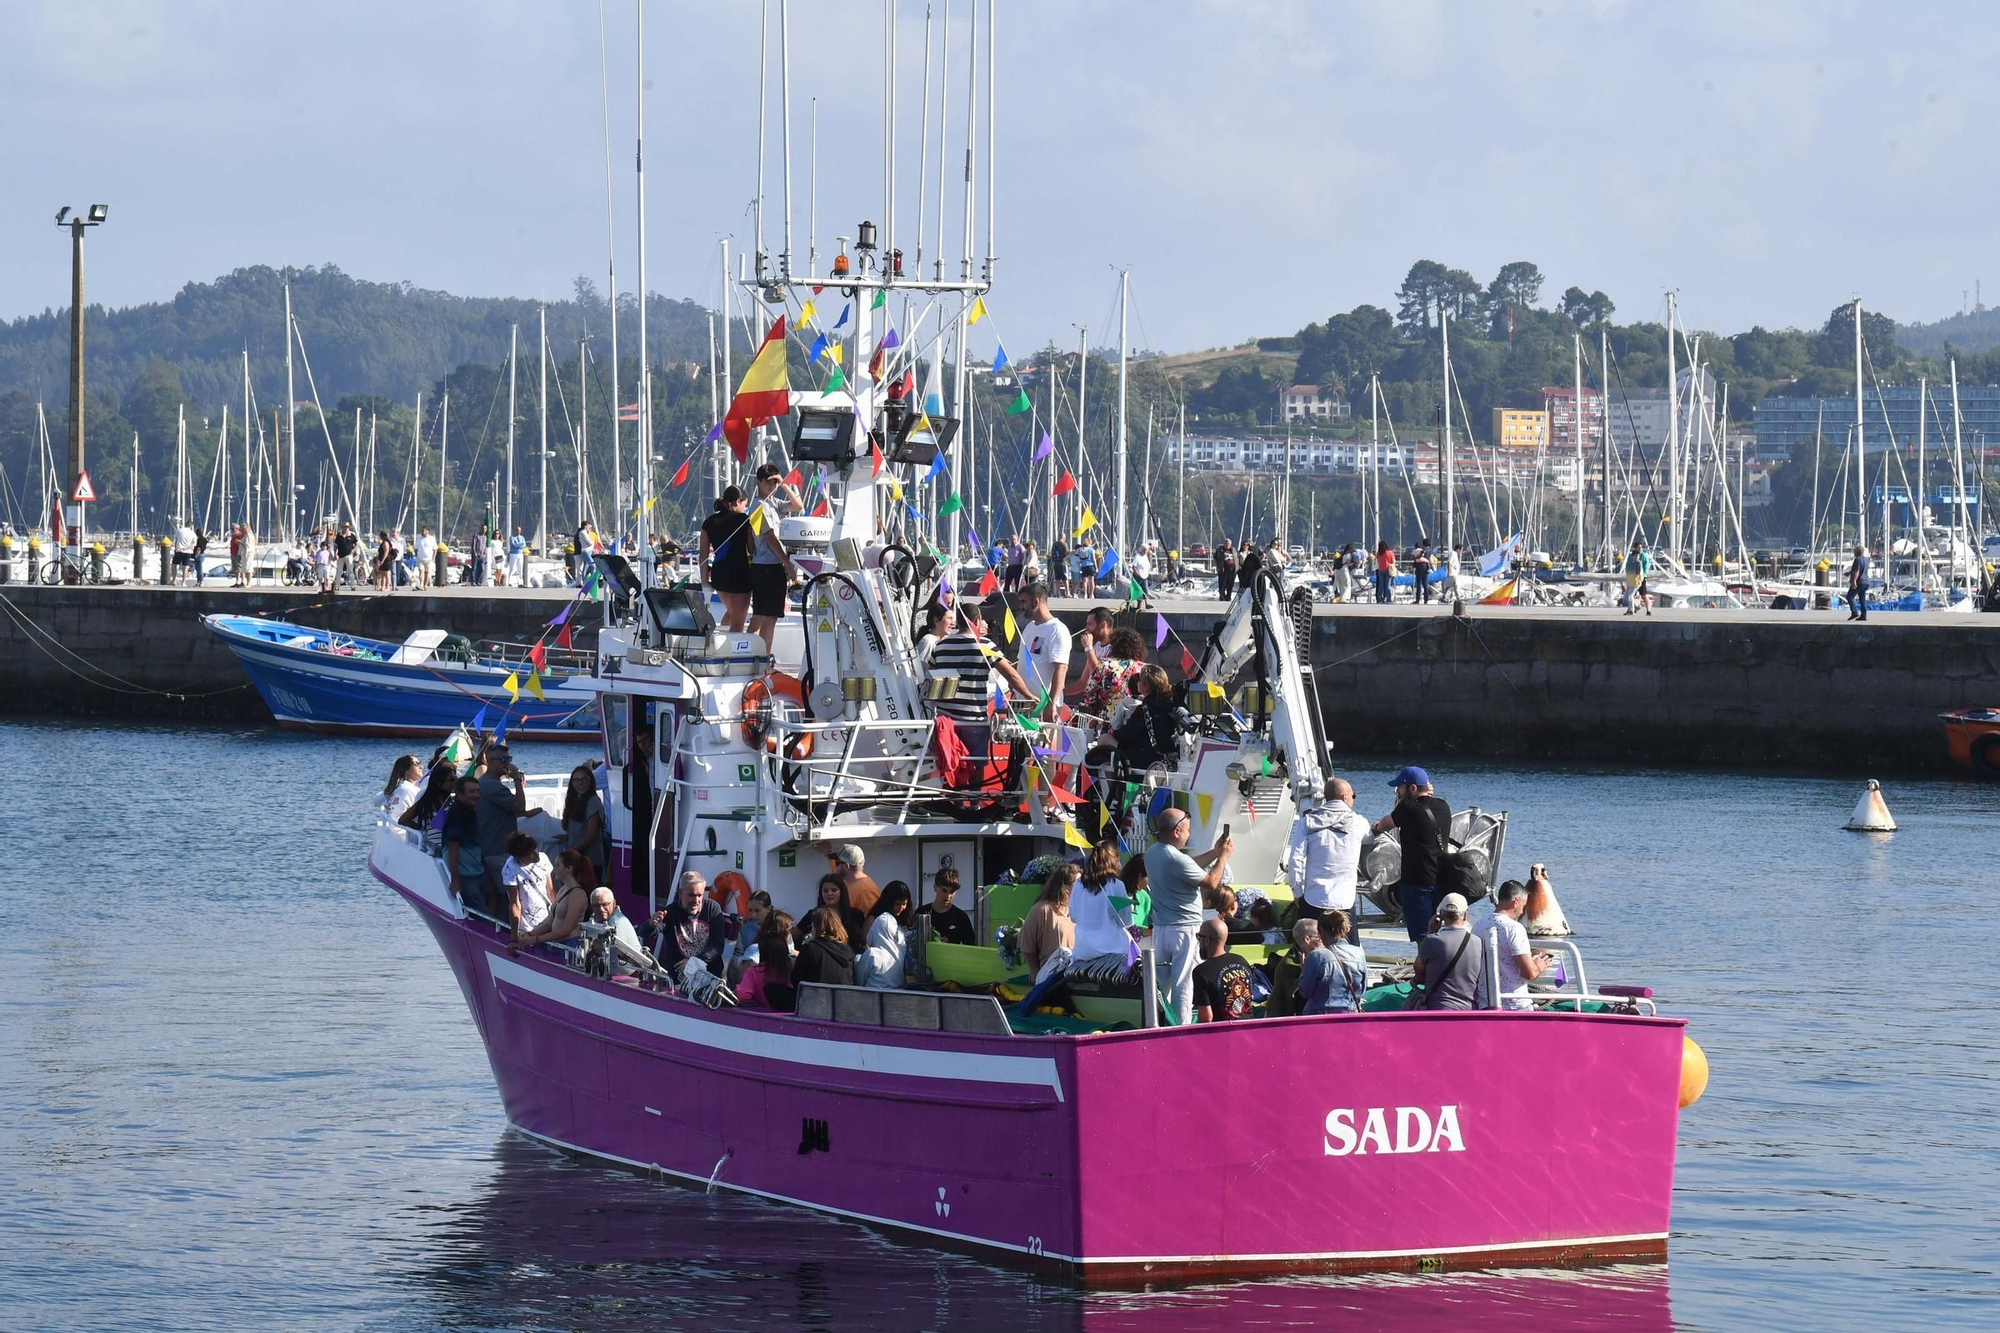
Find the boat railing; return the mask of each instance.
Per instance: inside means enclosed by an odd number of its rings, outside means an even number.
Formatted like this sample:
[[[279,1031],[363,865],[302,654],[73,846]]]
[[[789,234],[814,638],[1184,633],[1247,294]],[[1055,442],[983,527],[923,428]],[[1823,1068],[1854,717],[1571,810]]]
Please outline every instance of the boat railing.
[[[806,982],[798,987],[796,1010],[798,1018],[877,1027],[955,1033],[1010,1035],[1012,1030],[996,997],[981,994],[903,990]]]
[[[472,646],[480,659],[490,665],[515,666],[534,669],[529,654],[536,645],[520,642],[483,639],[474,641]],[[595,669],[596,651],[562,647],[543,644],[545,671],[589,674]]]
[[[1573,940],[1553,937],[1530,937],[1531,949],[1556,954],[1562,969],[1562,980],[1554,987],[1542,988],[1530,982],[1529,998],[1538,1006],[1551,1010],[1566,1006],[1582,1014],[1587,1004],[1628,1005],[1649,1016],[1657,1016],[1658,1008],[1649,988],[1623,985],[1605,985],[1593,990],[1589,983],[1581,952]],[[1498,932],[1493,932],[1486,939],[1486,988],[1489,1008],[1501,1008],[1498,990]]]

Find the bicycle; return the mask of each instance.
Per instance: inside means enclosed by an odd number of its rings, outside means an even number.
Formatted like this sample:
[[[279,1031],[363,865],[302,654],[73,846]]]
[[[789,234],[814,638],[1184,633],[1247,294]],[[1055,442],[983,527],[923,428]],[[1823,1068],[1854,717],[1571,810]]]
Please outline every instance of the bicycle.
[[[101,576],[102,564],[87,555],[72,553],[69,549],[58,547],[55,558],[47,562],[40,571],[41,582],[48,586],[55,586],[66,581],[82,584],[96,584],[108,578],[108,571]],[[73,571],[73,578],[65,578],[66,571]]]

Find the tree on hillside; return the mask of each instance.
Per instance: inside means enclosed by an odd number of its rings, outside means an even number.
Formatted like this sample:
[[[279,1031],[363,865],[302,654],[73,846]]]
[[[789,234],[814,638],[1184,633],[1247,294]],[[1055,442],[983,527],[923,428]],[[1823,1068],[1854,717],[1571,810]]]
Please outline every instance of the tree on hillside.
[[[1558,311],[1579,327],[1594,327],[1609,320],[1616,307],[1610,298],[1600,290],[1586,294],[1580,287],[1572,285],[1565,291],[1558,305]]]
[[[1312,324],[1299,334],[1300,357],[1296,374],[1298,383],[1338,384],[1346,390],[1349,401],[1356,401],[1369,374],[1384,369],[1398,349],[1395,322],[1387,310],[1364,304],[1347,313],[1334,315],[1324,325]]]
[[[1211,385],[1190,395],[1189,404],[1191,410],[1204,418],[1233,417],[1249,422],[1256,422],[1262,414],[1275,409],[1278,385],[1264,375],[1258,366],[1227,366]]]
[[[1819,365],[1831,368],[1852,368],[1854,355],[1854,307],[1852,303],[1843,303],[1832,310],[1815,344],[1814,361]],[[1901,362],[1903,353],[1897,342],[1895,321],[1883,313],[1862,309],[1862,340],[1868,357],[1878,371],[1885,372]]]
[[[1412,265],[1397,293],[1397,320],[1405,331],[1414,334],[1428,333],[1435,327],[1434,318],[1444,306],[1450,286],[1450,270],[1436,261],[1420,260]]]
[[[1538,266],[1528,261],[1514,261],[1503,265],[1487,288],[1487,299],[1497,321],[1507,308],[1533,308],[1539,300],[1544,278]]]
[[[1485,293],[1482,285],[1469,272],[1459,269],[1449,269],[1445,277],[1443,300],[1455,320],[1460,322],[1477,321],[1483,310]]]

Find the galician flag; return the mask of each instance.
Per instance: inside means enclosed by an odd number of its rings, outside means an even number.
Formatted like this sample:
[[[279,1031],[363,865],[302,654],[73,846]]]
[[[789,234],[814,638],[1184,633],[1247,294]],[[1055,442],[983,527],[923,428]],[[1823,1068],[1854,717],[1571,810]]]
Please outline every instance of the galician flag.
[[[724,417],[724,433],[739,464],[747,463],[750,433],[756,427],[787,413],[790,405],[784,317],[780,316],[772,325],[763,343],[746,372]]]
[[[1500,576],[1516,556],[1524,535],[1517,532],[1498,547],[1480,557],[1478,563],[1479,573],[1484,577],[1492,578]]]

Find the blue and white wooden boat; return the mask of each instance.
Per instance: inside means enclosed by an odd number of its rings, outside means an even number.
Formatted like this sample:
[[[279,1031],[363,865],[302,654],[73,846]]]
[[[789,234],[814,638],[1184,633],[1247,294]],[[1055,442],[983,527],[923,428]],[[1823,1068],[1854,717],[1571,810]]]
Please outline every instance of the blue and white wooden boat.
[[[399,644],[251,616],[216,614],[202,616],[203,623],[230,647],[281,727],[327,734],[443,736],[484,711],[488,727],[503,723],[506,734],[517,739],[586,739],[597,731],[596,691],[590,688],[590,657],[550,647],[541,679],[543,698],[537,699],[525,687],[532,670],[525,645],[473,645],[442,630],[420,630]],[[515,677],[517,694],[506,688],[509,676]]]

